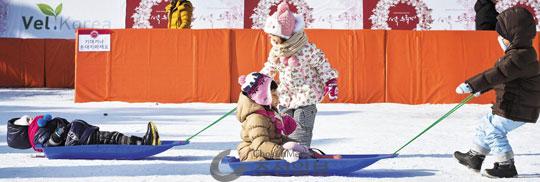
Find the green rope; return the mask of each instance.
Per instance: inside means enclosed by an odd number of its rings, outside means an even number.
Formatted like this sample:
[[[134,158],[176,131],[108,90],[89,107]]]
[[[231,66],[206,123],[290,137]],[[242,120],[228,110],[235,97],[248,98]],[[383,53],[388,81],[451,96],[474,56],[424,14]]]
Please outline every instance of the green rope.
[[[448,112],[441,117],[424,130],[419,134],[396,151],[393,153],[394,155],[411,143],[423,134],[433,127],[446,118],[451,114],[468,102],[474,98],[474,94],[470,94],[469,96],[464,99],[457,105]]]
[[[193,138],[201,133],[207,129],[211,127],[223,119],[227,116],[236,111],[237,109],[236,107],[230,111],[222,116],[220,118],[209,125],[207,126],[203,129],[198,132],[187,139],[186,142],[188,142]]]

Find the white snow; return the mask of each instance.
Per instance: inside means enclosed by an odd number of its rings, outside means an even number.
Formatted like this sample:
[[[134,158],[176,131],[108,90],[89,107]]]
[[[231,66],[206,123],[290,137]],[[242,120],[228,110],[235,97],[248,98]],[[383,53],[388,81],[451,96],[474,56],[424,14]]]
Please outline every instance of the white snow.
[[[233,116],[226,117],[224,120],[192,140],[191,144],[174,148],[158,155],[144,160],[49,160],[45,158],[31,158],[32,150],[19,150],[9,148],[6,143],[6,123],[9,118],[47,113],[70,120],[82,119],[100,127],[101,130],[114,130],[135,135],[143,135],[148,121],[156,121],[162,140],[185,139],[233,108],[235,104],[211,104],[201,103],[179,104],[135,103],[111,102],[89,103],[77,104],[73,102],[73,90],[31,89],[0,89],[0,169],[0,181],[40,181],[44,179],[48,181],[155,181],[159,180],[176,181],[214,181],[209,172],[209,165],[212,158],[220,152],[227,149],[235,149],[240,139],[240,125]],[[384,103],[386,104],[320,104],[315,126],[313,146],[329,153],[356,154],[377,154],[392,153],[402,145],[453,107],[455,105],[409,105]],[[468,104],[429,131],[402,151],[398,158],[382,160],[364,169],[347,176],[315,177],[256,177],[242,176],[237,181],[439,181],[473,181],[488,180],[458,164],[450,155],[456,150],[466,151],[471,142],[475,123],[490,111],[489,105],[480,105]],[[516,154],[515,160],[520,177],[503,181],[540,181],[540,134],[538,125],[528,124],[510,133],[509,138]],[[484,167],[492,167],[493,157],[489,156],[486,160]]]

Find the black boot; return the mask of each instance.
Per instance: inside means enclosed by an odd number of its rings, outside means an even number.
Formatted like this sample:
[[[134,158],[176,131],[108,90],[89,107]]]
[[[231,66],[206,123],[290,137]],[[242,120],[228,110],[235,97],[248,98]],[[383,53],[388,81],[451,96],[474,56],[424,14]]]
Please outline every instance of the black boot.
[[[509,178],[516,177],[518,174],[512,158],[511,160],[503,162],[498,162],[494,163],[494,165],[493,169],[485,169],[486,174],[484,174],[488,177],[495,178]]]
[[[160,145],[161,143],[159,138],[159,134],[158,133],[157,128],[153,122],[149,122],[148,125],[147,131],[143,138],[143,144],[146,145]]]
[[[477,172],[480,172],[481,167],[483,162],[485,158],[485,155],[482,155],[474,151],[470,150],[466,153],[462,153],[458,151],[457,150],[454,154],[454,157],[458,160],[460,164],[464,165]]]

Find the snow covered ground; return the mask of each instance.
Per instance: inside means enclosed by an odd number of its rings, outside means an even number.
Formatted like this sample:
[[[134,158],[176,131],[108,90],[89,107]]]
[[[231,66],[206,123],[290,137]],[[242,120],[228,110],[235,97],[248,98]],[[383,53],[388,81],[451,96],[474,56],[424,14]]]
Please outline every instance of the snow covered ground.
[[[240,125],[232,115],[192,140],[191,144],[174,148],[156,156],[145,160],[126,161],[92,160],[49,160],[45,158],[31,158],[32,150],[18,150],[9,148],[6,143],[6,123],[8,119],[25,115],[34,115],[48,113],[71,120],[82,119],[100,127],[101,130],[114,130],[135,135],[144,135],[147,121],[156,121],[162,139],[185,139],[234,107],[234,104],[209,104],[201,103],[179,104],[134,103],[110,102],[74,104],[72,90],[26,89],[0,89],[0,160],[0,181],[39,181],[43,180],[62,181],[82,180],[91,181],[151,181],[160,180],[183,181],[214,181],[209,172],[210,162],[215,155],[226,149],[234,149],[239,141]],[[329,153],[358,154],[374,154],[391,153],[455,105],[356,104],[320,104],[315,126],[313,146]],[[382,160],[349,176],[311,177],[240,177],[237,181],[428,181],[471,181],[490,180],[464,168],[453,159],[451,154],[456,150],[466,150],[472,139],[474,124],[490,111],[489,105],[471,105],[465,106],[403,150],[398,158]],[[540,181],[540,129],[538,125],[528,124],[508,135],[517,155],[515,159],[520,177],[506,181]],[[492,167],[493,159],[490,155],[486,160],[484,167]]]

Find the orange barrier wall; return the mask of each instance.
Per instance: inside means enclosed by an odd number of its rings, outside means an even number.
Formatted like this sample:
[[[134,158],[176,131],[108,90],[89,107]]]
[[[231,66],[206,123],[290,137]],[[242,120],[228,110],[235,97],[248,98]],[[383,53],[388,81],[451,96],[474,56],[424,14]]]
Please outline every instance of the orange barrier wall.
[[[76,60],[76,102],[114,100],[134,102],[152,101],[161,102],[229,102],[230,98],[229,68],[230,62],[230,30],[199,31],[195,30],[182,30],[172,31],[164,29],[132,30],[113,30],[111,41],[112,52],[107,53],[77,53]]]
[[[0,87],[41,87],[64,88],[72,88],[74,84],[74,40],[42,39],[24,39],[0,38]]]
[[[405,31],[393,30],[387,32],[387,43],[386,47],[387,63],[386,71],[387,79],[387,83],[386,101],[391,102],[412,104],[433,103],[455,103],[460,101],[463,97],[455,93],[455,88],[469,78],[483,71],[492,67],[495,63],[504,53],[496,40],[497,32],[475,31]],[[473,100],[472,103],[490,103],[494,101],[494,92],[488,92],[480,97]],[[534,45],[538,45],[538,39],[535,39]]]
[[[263,31],[246,29],[232,30],[181,30],[149,29],[143,30],[126,29],[112,31],[111,52],[76,52],[76,97],[75,102],[103,101],[154,102],[176,103],[181,102],[233,102],[237,100],[240,88],[237,82],[237,76],[260,70],[267,58],[270,47],[267,35]],[[331,63],[341,73],[338,81],[340,88],[338,102],[353,103],[393,102],[410,104],[431,103],[455,103],[464,97],[454,94],[455,87],[469,77],[492,66],[502,53],[496,40],[496,32],[454,31],[399,31],[365,30],[307,30],[308,39],[322,49]],[[493,101],[493,93],[489,93],[479,98],[473,99],[472,103],[489,103]]]

